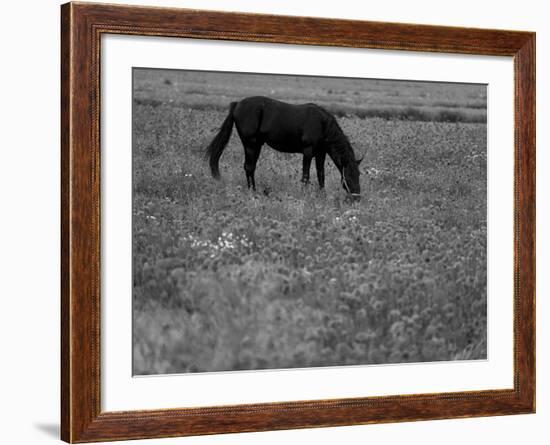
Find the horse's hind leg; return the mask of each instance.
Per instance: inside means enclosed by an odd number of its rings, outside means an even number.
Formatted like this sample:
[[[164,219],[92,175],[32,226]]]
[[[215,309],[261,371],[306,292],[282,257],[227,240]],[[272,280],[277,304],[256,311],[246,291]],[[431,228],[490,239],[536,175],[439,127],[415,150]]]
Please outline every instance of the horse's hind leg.
[[[256,189],[255,182],[255,177],[254,177],[257,161],[259,157],[261,149],[261,144],[246,144],[245,147],[245,158],[244,169],[246,174],[248,189],[252,188],[255,192]]]
[[[317,154],[315,158],[316,162],[316,169],[319,186],[322,190],[324,188],[325,182],[325,164],[326,152],[321,152]]]
[[[309,182],[310,178],[310,168],[313,155],[313,151],[311,146],[304,149],[303,163],[303,167],[302,176],[301,182],[305,184],[306,186]]]

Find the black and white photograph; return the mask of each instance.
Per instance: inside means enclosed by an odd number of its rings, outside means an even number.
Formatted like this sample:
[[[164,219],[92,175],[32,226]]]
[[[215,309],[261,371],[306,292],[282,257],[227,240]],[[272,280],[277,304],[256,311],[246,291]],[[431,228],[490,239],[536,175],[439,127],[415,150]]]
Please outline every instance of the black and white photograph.
[[[2,444],[11,445],[148,441],[146,445],[364,445],[369,443],[417,445],[473,445],[485,441],[501,445],[547,445],[550,420],[550,323],[550,230],[550,149],[550,88],[543,79],[550,75],[550,26],[545,2],[460,2],[446,8],[434,0],[380,2],[292,0],[32,0],[5,3],[3,11],[2,106],[2,280]]]
[[[170,70],[135,67],[132,72],[132,254],[133,258],[132,337],[133,375],[148,375],[345,366],[376,365],[487,359],[487,85],[479,84],[205,71]]]

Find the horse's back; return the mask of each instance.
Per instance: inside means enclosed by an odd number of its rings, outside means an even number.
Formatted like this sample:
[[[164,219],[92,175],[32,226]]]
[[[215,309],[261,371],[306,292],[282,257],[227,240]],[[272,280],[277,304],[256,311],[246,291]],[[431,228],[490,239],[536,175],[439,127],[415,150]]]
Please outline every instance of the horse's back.
[[[291,104],[263,96],[253,96],[241,100],[237,105],[234,111],[234,117],[241,138],[253,140],[261,139],[269,145],[278,150],[288,152],[299,152],[303,150],[304,145],[312,145],[319,141],[322,135],[322,130],[324,115],[321,108],[314,104]]]
[[[263,96],[252,96],[239,101],[235,110],[235,118],[244,117],[249,115],[262,114],[267,114],[274,117],[288,116],[290,118],[297,118],[304,117],[311,111],[317,112],[318,111],[322,113],[323,109],[315,104],[311,103],[299,104],[292,104],[275,99]]]

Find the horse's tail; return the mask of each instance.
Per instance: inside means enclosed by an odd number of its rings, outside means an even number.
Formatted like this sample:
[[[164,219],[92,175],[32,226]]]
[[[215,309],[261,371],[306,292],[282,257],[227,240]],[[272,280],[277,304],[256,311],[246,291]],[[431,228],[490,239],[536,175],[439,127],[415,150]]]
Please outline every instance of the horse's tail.
[[[229,140],[232,132],[234,121],[233,112],[238,102],[231,102],[229,112],[222,125],[219,131],[205,150],[205,156],[209,161],[211,172],[214,178],[220,178],[219,167],[219,160],[223,151]]]

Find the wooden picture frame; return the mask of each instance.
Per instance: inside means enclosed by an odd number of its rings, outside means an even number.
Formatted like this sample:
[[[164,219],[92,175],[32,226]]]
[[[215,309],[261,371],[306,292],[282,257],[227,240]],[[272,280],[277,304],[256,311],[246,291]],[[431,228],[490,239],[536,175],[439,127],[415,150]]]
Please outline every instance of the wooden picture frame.
[[[535,33],[523,32],[296,17],[83,3],[68,3],[61,6],[61,222],[61,333],[61,438],[69,443],[299,428],[529,413],[535,412]],[[350,47],[487,55],[513,56],[515,79],[514,317],[514,389],[272,403],[216,407],[119,412],[102,412],[100,401],[100,304],[100,73],[100,39],[103,34],[118,34]]]

